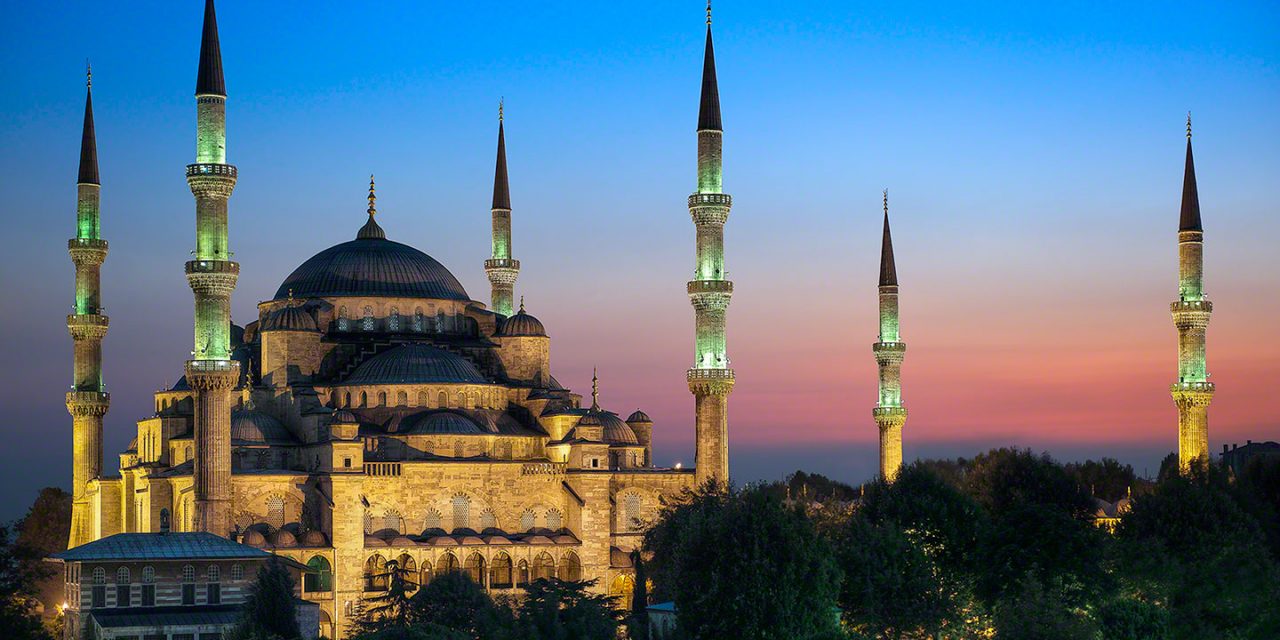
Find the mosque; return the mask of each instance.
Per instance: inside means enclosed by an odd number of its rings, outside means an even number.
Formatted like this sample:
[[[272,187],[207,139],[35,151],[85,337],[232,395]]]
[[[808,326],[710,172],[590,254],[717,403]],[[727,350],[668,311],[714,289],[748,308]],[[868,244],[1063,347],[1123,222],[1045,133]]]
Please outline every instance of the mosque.
[[[195,299],[193,352],[173,385],[154,395],[154,414],[137,422],[137,436],[121,456],[118,478],[102,473],[102,423],[111,399],[103,388],[101,343],[109,325],[100,300],[99,271],[108,251],[100,232],[99,179],[90,84],[87,96],[78,182],[77,234],[68,244],[76,270],[75,312],[67,317],[74,344],[74,386],[65,399],[74,422],[73,547],[122,532],[207,532],[275,552],[308,567],[302,597],[321,603],[321,631],[335,639],[359,612],[361,598],[388,588],[383,569],[393,560],[425,582],[441,571],[463,570],[491,591],[513,590],[539,577],[598,580],[596,589],[628,597],[633,583],[630,555],[663,497],[710,482],[728,482],[727,399],[735,380],[726,354],[725,317],[734,285],[725,279],[723,235],[732,200],[721,188],[721,124],[709,11],[697,136],[697,190],[687,201],[696,232],[696,276],[686,287],[695,312],[695,356],[685,378],[695,399],[696,457],[694,468],[657,468],[651,452],[655,423],[640,409],[624,417],[602,405],[595,381],[589,398],[562,386],[553,374],[549,331],[514,295],[521,264],[513,252],[512,213],[501,111],[492,202],[492,256],[482,263],[492,286],[489,304],[473,299],[449,269],[419,249],[397,241],[378,222],[374,180],[369,183],[367,218],[348,241],[323,249],[283,278],[273,299],[258,303],[258,316],[242,326],[231,323],[230,301],[240,270],[228,246],[229,204],[238,171],[226,158],[225,83],[213,0],[206,0],[196,91],[196,159],[185,171],[196,205],[196,245],[184,269]]]

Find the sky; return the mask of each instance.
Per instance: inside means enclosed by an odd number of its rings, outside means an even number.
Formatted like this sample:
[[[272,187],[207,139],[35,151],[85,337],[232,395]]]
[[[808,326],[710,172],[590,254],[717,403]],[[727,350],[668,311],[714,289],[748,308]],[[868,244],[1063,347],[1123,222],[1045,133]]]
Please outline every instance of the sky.
[[[1209,368],[1219,390],[1210,409],[1210,446],[1280,438],[1280,178],[1280,6],[1275,3],[880,3],[724,0],[716,4],[714,26],[724,127],[725,189],[735,200],[726,231],[727,266],[736,291],[728,315],[729,354],[739,382],[730,400],[730,463],[734,481],[772,480],[800,468],[857,484],[875,474],[876,305],[882,189],[889,188],[904,338],[905,457],[970,456],[996,446],[1028,447],[1067,460],[1113,456],[1150,475],[1176,444],[1176,412],[1167,390],[1176,373],[1176,337],[1167,306],[1176,296],[1176,234],[1188,109],[1193,113],[1198,182],[1206,236],[1206,288],[1216,307],[1208,333]],[[592,366],[599,366],[602,404],[624,415],[639,407],[654,417],[656,463],[693,463],[693,404],[683,373],[693,360],[693,314],[683,288],[692,271],[694,231],[684,201],[695,185],[695,130],[705,7],[697,1],[630,3],[256,2],[221,0],[217,6],[228,98],[228,158],[240,171],[231,207],[230,242],[242,270],[232,315],[242,325],[306,257],[353,236],[363,222],[368,175],[377,174],[379,221],[390,238],[416,246],[451,268],[473,298],[485,301],[497,104],[505,98],[515,257],[523,264],[516,291],[549,329],[554,374],[577,392],[589,392]],[[91,59],[102,188],[102,230],[111,247],[101,277],[110,330],[104,345],[105,377],[113,402],[105,424],[106,468],[113,470],[158,387],[172,385],[190,351],[192,297],[181,267],[194,243],[194,205],[182,171],[194,158],[194,89],[203,3],[184,2],[4,3],[0,8],[0,241],[1,369],[0,521],[21,515],[39,487],[71,483],[71,422],[63,403],[73,361],[64,319],[73,298],[73,269],[64,242],[73,235],[85,59]]]

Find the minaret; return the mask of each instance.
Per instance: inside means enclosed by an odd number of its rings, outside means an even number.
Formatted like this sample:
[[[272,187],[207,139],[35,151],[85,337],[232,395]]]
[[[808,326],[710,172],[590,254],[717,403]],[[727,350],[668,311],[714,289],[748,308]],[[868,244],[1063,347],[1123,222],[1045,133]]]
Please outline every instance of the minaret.
[[[108,243],[100,237],[100,218],[99,203],[100,187],[91,91],[91,70],[86,72],[86,99],[78,177],[76,236],[68,241],[68,250],[75,266],[75,297],[73,313],[67,316],[67,326],[75,344],[72,388],[66,395],[66,405],[73,419],[73,506],[69,548],[92,541],[95,537],[91,505],[87,496],[87,483],[101,477],[103,418],[109,407],[110,397],[104,390],[101,343],[108,329],[108,317],[101,313],[100,268],[108,252]]]
[[[1203,292],[1203,236],[1191,142],[1191,119],[1188,113],[1185,170],[1178,236],[1179,258],[1179,300],[1171,303],[1171,311],[1179,336],[1178,380],[1171,387],[1171,393],[1178,409],[1179,469],[1186,473],[1195,463],[1206,464],[1208,460],[1207,410],[1215,390],[1215,384],[1209,381],[1206,362],[1205,335],[1213,307]]]
[[[520,269],[520,262],[512,258],[511,241],[511,206],[510,202],[503,122],[503,106],[500,101],[499,112],[499,125],[492,207],[492,258],[485,261],[485,270],[491,283],[491,304],[494,312],[508,317],[512,315],[513,309],[514,285]]]
[[[711,30],[711,7],[708,1],[706,39],[698,126],[697,189],[687,200],[696,233],[695,276],[687,285],[687,291],[695,311],[695,362],[687,373],[687,383],[695,398],[696,442],[696,479],[699,485],[712,481],[724,484],[728,483],[727,424],[727,400],[735,381],[726,350],[726,313],[733,290],[733,283],[725,278],[723,231],[733,199],[722,191],[722,127]]]
[[[886,189],[883,198],[884,215],[879,283],[879,340],[872,345],[879,371],[879,396],[877,405],[873,410],[873,417],[879,429],[879,460],[881,477],[890,482],[896,479],[902,463],[902,430],[907,418],[907,409],[902,405],[900,372],[907,344],[900,341],[899,327],[898,284],[889,223]]]
[[[196,247],[193,260],[186,263],[185,272],[195,298],[193,358],[186,363],[185,374],[194,392],[194,438],[195,442],[194,481],[194,529],[225,536],[231,531],[230,395],[239,378],[239,363],[230,357],[230,299],[240,271],[228,248],[228,201],[237,180],[236,167],[226,163],[225,88],[213,0],[206,0],[196,93],[197,107],[197,136],[196,163],[186,166],[187,180],[196,201]]]

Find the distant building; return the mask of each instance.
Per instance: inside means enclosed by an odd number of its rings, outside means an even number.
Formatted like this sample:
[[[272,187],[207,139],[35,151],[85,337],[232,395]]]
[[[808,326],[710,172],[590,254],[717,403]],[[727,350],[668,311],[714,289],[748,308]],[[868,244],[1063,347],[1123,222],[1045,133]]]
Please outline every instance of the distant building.
[[[674,602],[655,603],[647,607],[650,636],[656,640],[664,640],[668,638],[672,638],[676,628],[677,617]]]
[[[120,533],[55,554],[50,559],[63,563],[65,582],[65,640],[77,640],[87,637],[103,640],[219,640],[237,623],[242,605],[259,569],[272,557],[270,553],[204,532],[182,533]],[[319,605],[298,599],[298,620],[305,639],[315,638],[319,629]],[[281,560],[300,573],[306,567],[287,559]]]
[[[1233,444],[1229,447],[1224,443],[1220,461],[1224,467],[1229,467],[1235,475],[1239,475],[1253,458],[1272,456],[1280,456],[1280,443],[1272,441],[1254,443],[1252,440],[1247,440],[1245,445],[1241,446]]]

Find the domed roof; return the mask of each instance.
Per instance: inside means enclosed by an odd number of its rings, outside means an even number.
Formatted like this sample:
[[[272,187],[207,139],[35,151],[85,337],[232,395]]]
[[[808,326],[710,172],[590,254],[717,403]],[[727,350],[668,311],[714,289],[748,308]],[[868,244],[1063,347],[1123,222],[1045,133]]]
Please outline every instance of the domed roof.
[[[262,324],[260,331],[307,331],[314,332],[319,330],[313,316],[299,306],[288,306],[271,312]]]
[[[631,427],[620,419],[615,413],[601,410],[593,410],[579,420],[578,425],[598,425],[603,427],[603,441],[613,445],[638,445],[639,441]]]
[[[231,417],[231,438],[234,443],[262,444],[282,442],[293,442],[294,438],[281,422],[269,415],[257,411],[244,409],[233,411]]]
[[[411,343],[395,347],[363,362],[343,383],[352,385],[437,383],[462,383],[483,384],[488,382],[472,362],[458,355],[423,343]]]
[[[258,547],[262,547],[266,545],[266,540],[262,533],[255,529],[249,529],[242,534],[241,543],[249,546]]]
[[[327,538],[323,532],[312,529],[303,534],[300,541],[300,546],[307,547],[329,547]]]
[[[273,533],[270,540],[272,546],[282,548],[292,548],[297,546],[297,539],[292,533],[287,530],[281,529]]]
[[[504,320],[498,328],[496,335],[500,337],[546,337],[544,325],[535,317],[526,312],[522,300],[519,310],[516,314]]]
[[[638,422],[651,423],[653,422],[649,416],[641,410],[637,409],[626,420],[627,423],[633,423]]]
[[[428,413],[413,417],[405,433],[412,434],[479,434],[483,431],[477,424],[466,417],[456,413],[445,411]]]
[[[456,277],[435,259],[413,247],[362,232],[362,237],[330,247],[313,256],[292,272],[279,287],[274,300],[287,299],[290,289],[298,297],[372,296],[441,299],[469,301],[469,297]]]
[[[359,424],[359,421],[355,414],[346,409],[341,409],[334,412],[332,416],[332,422],[338,424]]]

